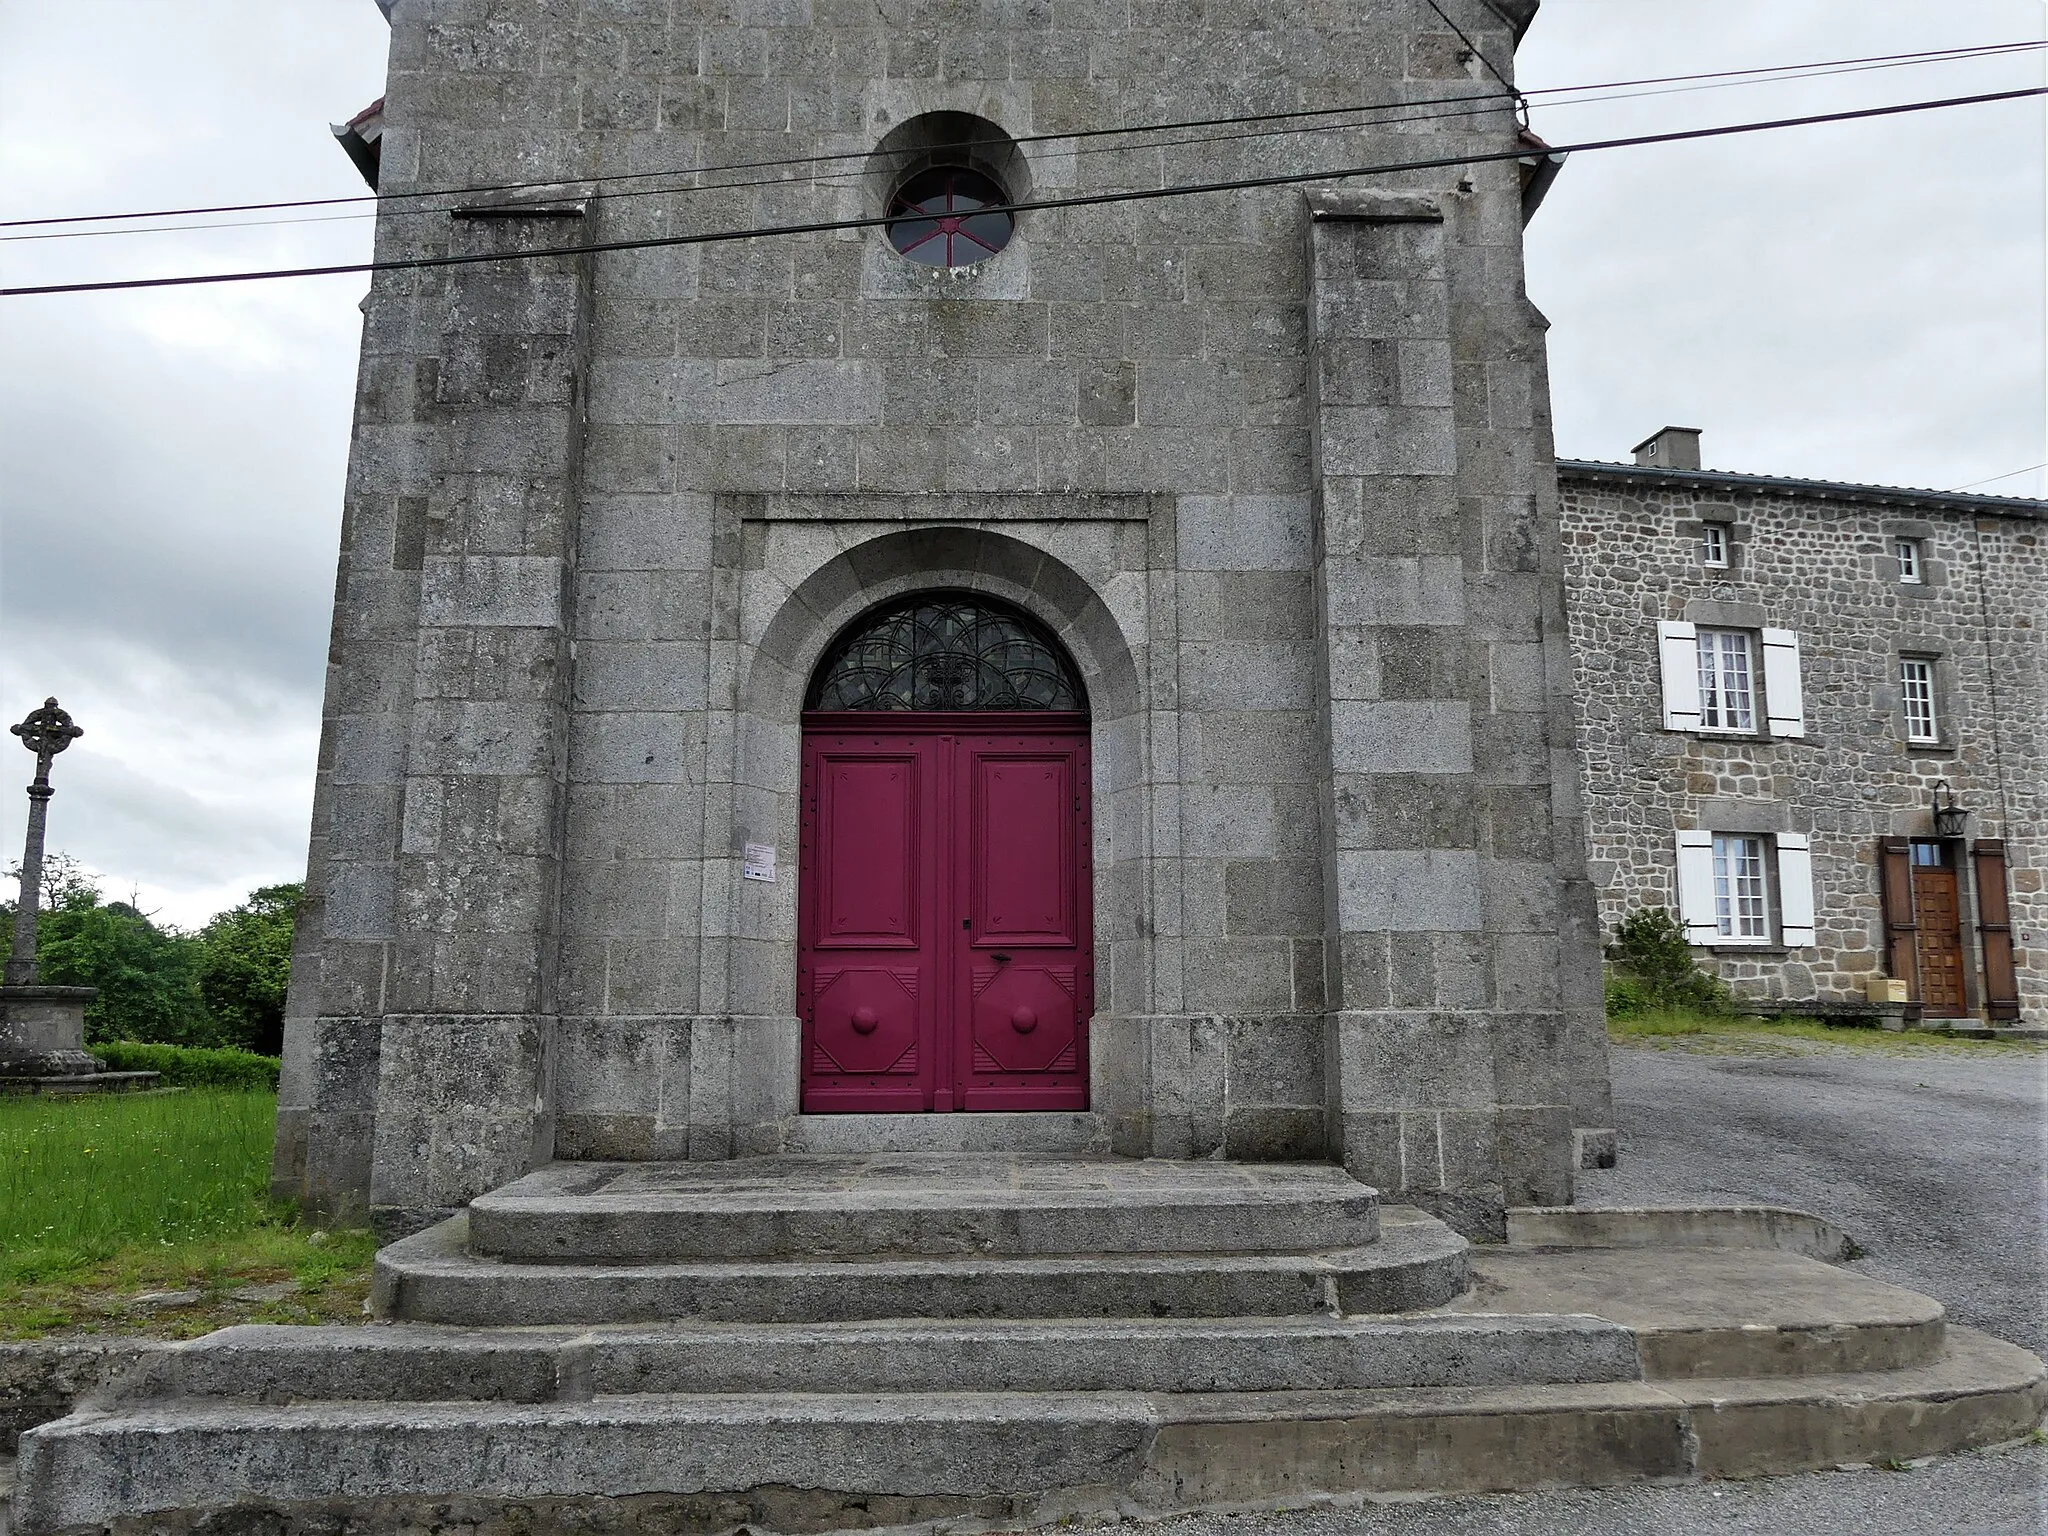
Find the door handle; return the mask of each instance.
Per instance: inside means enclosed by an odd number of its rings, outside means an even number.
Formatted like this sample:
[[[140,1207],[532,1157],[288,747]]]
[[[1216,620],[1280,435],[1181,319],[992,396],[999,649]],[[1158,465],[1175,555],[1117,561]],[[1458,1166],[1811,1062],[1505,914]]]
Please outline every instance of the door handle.
[[[991,957],[997,964],[1007,964],[1012,958],[1009,954],[997,953]]]

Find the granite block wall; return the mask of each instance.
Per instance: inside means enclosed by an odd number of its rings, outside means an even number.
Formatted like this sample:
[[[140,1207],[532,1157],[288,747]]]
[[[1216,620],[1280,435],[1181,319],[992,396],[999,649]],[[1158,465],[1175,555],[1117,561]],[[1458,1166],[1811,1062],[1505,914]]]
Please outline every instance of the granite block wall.
[[[1432,1116],[1372,1176],[1486,1219],[1519,1190],[1559,1195],[1572,1126],[1609,1123],[1590,916],[1576,824],[1540,319],[1521,296],[1519,172],[1495,164],[1386,178],[1422,212],[1387,224],[1278,187],[1025,213],[999,256],[951,270],[906,263],[872,226],[379,276],[370,298],[302,971],[294,994],[278,1186],[327,1206],[366,1199],[392,1226],[427,1218],[536,1157],[740,1156],[781,1146],[798,1107],[794,880],[742,881],[746,844],[797,848],[799,714],[806,681],[835,634],[874,604],[924,586],[977,589],[1027,609],[1066,644],[1089,690],[1096,778],[1094,1101],[1119,1152],[1354,1158],[1344,1115]],[[394,9],[382,190],[546,184],[385,205],[380,255],[442,257],[475,240],[599,246],[881,214],[899,148],[971,125],[972,153],[1022,199],[1507,150],[1516,124],[1484,65],[1425,3],[991,6],[792,0],[735,10],[690,0],[405,0]],[[1335,1029],[1425,1017],[1417,1079],[1469,1054],[1477,1085],[1433,1098],[1372,1081]],[[1114,125],[1369,103],[1408,104],[1285,134],[1089,137]],[[1447,6],[1500,70],[1533,5]]]

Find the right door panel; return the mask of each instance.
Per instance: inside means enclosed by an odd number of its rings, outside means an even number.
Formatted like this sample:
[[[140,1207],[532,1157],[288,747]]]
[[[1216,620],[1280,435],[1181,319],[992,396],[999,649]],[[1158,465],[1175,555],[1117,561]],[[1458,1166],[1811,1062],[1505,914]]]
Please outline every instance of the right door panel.
[[[964,1108],[973,1110],[1063,1109],[1087,1106],[1086,1024],[1092,1009],[1092,940],[1088,897],[1091,886],[1087,739],[1081,735],[1019,734],[962,737],[957,756],[968,922],[958,935],[962,951],[958,972],[967,993],[957,1014],[962,1036],[956,1049]]]

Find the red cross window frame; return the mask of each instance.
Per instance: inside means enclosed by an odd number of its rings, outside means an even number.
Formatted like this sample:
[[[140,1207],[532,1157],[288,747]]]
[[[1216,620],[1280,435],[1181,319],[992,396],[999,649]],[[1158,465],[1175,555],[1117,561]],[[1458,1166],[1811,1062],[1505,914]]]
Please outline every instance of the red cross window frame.
[[[922,171],[909,178],[891,199],[888,236],[894,249],[908,260],[935,267],[961,267],[986,259],[1006,248],[1014,230],[1014,216],[1000,208],[1008,194],[992,177],[965,167],[941,166]]]

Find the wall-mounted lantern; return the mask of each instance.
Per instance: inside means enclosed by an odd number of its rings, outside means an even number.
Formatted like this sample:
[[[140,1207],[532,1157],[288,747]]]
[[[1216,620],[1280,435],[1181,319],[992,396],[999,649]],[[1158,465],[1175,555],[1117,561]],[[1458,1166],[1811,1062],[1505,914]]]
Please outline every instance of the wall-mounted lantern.
[[[1956,839],[1963,837],[1968,811],[1957,803],[1947,780],[1941,779],[1934,785],[1932,816],[1935,833],[1939,838]]]

